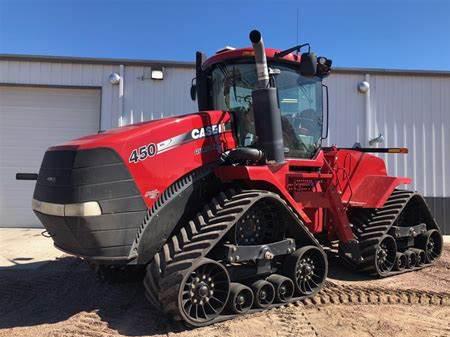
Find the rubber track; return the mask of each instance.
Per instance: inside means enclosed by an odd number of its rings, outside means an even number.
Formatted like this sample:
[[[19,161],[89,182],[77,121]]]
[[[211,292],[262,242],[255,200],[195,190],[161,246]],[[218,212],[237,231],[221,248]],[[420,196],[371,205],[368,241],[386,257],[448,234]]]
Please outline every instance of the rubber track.
[[[283,204],[291,215],[297,219],[299,225],[304,226],[296,215],[278,195],[268,191],[254,190],[239,191],[229,190],[220,194],[215,198],[213,198],[210,204],[205,206],[195,219],[189,222],[186,226],[181,228],[180,232],[167,241],[159,253],[155,254],[153,261],[148,265],[144,284],[146,291],[146,297],[155,308],[163,311],[170,316],[177,320],[182,320],[178,310],[178,291],[185,274],[199,258],[206,256],[209,252],[247,211],[251,207],[257,202],[265,198],[271,198]],[[305,227],[305,231],[310,237],[312,243],[320,248],[319,244]],[[214,322],[234,317],[236,315],[218,316]],[[262,311],[254,308],[251,312]],[[274,308],[283,304],[274,304]]]
[[[376,249],[380,239],[383,235],[387,234],[390,229],[407,204],[413,197],[418,196],[423,197],[415,192],[403,190],[394,190],[382,208],[376,209],[360,209],[352,215],[351,221],[353,225],[353,230],[359,242],[362,256],[364,260],[361,264],[357,266],[348,261],[354,268],[366,273],[374,275],[378,275],[374,265]],[[425,265],[411,268],[400,271],[392,271],[384,277],[403,273],[421,269],[431,264],[425,264]]]
[[[142,224],[137,228],[136,236],[131,248],[129,258],[135,258],[137,255],[138,249],[142,235],[150,223],[152,218],[159,215],[158,214],[161,210],[168,202],[172,200],[194,183],[197,180],[201,179],[205,177],[212,172],[214,165],[207,165],[209,166],[202,167],[193,171],[176,181],[166,189],[152,206],[153,207],[149,208]]]
[[[355,285],[343,285],[328,281],[326,281],[324,286],[318,294],[311,298],[304,299],[295,303],[298,305],[310,306],[339,304],[392,304],[409,305],[414,304],[423,305],[450,306],[450,294],[446,292],[437,292],[412,289],[391,289],[371,286],[367,287]]]

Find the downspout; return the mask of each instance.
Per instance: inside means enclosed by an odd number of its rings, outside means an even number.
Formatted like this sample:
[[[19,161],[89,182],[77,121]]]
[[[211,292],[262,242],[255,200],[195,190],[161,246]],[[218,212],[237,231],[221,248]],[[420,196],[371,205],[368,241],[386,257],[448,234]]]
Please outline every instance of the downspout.
[[[119,127],[124,126],[124,77],[124,66],[122,63],[119,68],[119,74],[120,78],[119,87]]]
[[[367,89],[365,93],[365,142],[366,146],[371,146],[370,142],[371,138],[371,130],[372,124],[371,126],[372,117],[370,99],[370,75],[365,73],[365,77],[364,81],[368,84]]]

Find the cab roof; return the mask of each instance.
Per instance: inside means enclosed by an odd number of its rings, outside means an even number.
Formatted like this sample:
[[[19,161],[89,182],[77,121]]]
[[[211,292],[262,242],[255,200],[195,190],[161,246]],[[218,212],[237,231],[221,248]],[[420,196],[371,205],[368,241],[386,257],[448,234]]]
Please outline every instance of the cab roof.
[[[205,70],[215,64],[229,60],[236,59],[249,58],[254,58],[254,51],[252,47],[246,47],[248,48],[243,48],[231,50],[220,51],[206,60],[201,67]],[[302,56],[292,53],[277,59],[287,62],[295,63],[299,64]],[[265,48],[266,56],[269,62],[275,58],[275,54],[281,52],[279,49]]]

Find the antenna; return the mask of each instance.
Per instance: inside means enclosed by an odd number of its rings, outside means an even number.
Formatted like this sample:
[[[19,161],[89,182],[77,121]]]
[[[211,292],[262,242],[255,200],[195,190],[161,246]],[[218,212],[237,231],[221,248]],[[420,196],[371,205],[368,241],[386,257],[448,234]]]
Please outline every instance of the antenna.
[[[300,44],[299,43],[299,9],[297,6],[296,13],[296,45]]]

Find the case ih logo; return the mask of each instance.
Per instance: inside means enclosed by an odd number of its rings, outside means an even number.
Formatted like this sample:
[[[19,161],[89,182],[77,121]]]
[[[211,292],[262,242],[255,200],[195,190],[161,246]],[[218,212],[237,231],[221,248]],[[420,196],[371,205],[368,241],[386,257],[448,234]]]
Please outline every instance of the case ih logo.
[[[193,139],[197,139],[206,137],[219,134],[225,131],[225,127],[224,124],[216,124],[214,125],[208,126],[203,128],[197,129],[192,130],[191,135]]]

